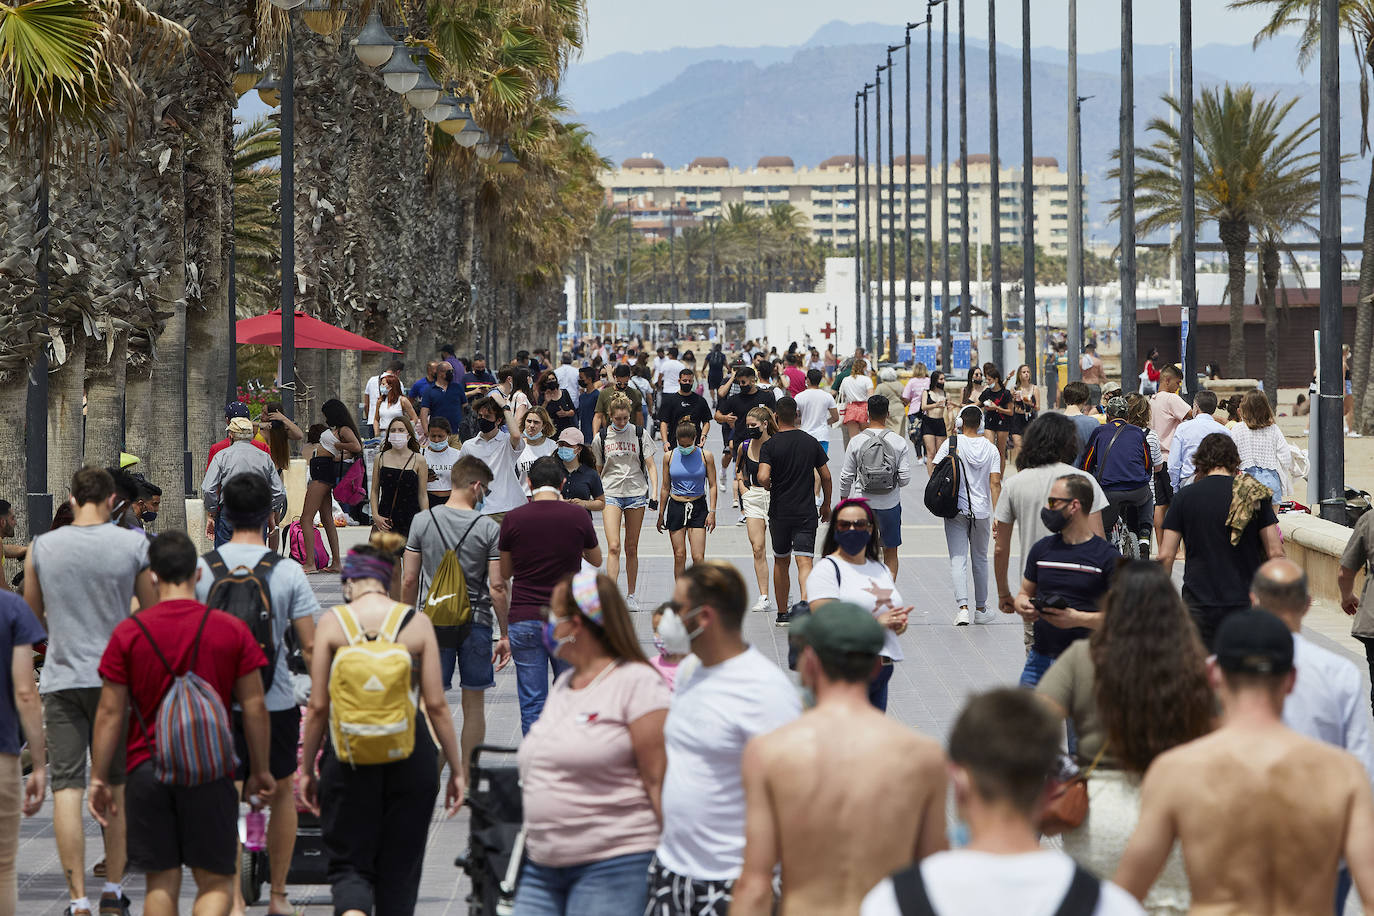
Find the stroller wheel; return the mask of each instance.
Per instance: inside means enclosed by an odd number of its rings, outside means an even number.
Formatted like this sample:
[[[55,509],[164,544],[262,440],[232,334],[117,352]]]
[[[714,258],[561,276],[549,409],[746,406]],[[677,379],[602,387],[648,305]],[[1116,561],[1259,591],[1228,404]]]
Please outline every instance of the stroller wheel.
[[[262,902],[262,886],[268,870],[268,863],[265,851],[254,851],[241,848],[240,867],[240,889],[246,905],[252,906]]]

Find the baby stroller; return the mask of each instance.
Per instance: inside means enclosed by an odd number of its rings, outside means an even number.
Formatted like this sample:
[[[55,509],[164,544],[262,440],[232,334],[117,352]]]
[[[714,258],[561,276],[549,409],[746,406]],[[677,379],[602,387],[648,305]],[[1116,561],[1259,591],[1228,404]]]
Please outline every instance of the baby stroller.
[[[463,869],[472,882],[472,892],[468,899],[470,916],[496,916],[512,912],[517,877],[523,854],[523,810],[518,768],[513,761],[517,748],[480,745],[472,753],[469,788],[465,802],[471,811],[469,842],[466,854],[455,859],[455,865]],[[500,758],[500,765],[483,765],[483,756]]]

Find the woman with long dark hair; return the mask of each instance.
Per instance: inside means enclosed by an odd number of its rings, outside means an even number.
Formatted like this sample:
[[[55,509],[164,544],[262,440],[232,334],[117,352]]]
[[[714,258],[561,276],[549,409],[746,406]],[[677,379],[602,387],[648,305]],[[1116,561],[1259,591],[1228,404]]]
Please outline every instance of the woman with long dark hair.
[[[267,445],[274,464],[284,485],[291,461],[290,442],[303,440],[305,436],[300,427],[283,414],[284,405],[279,401],[271,401],[266,403],[259,419],[257,438]],[[268,546],[275,552],[279,550],[280,524],[269,532]]]
[[[776,609],[769,597],[769,570],[767,558],[767,540],[768,518],[771,501],[770,491],[759,485],[757,478],[762,446],[778,430],[772,411],[760,405],[747,413],[743,442],[737,444],[738,453],[736,462],[735,493],[740,503],[751,548],[759,597],[753,607],[753,611],[764,612]]]
[[[562,387],[553,369],[547,369],[539,374],[535,386],[537,397],[535,406],[543,408],[552,420],[555,428],[555,435],[577,424],[577,411],[570,395]]]
[[[321,404],[321,412],[326,424],[308,465],[310,479],[305,496],[301,519],[304,555],[303,569],[308,573],[316,573],[315,541],[313,533],[316,517],[324,529],[333,563],[323,571],[339,572],[339,551],[337,530],[334,524],[332,494],[334,488],[353,461],[361,456],[363,449],[357,425],[347,407],[338,399],[330,399]]]
[[[889,569],[884,562],[876,515],[864,498],[842,500],[835,508],[823,542],[822,557],[814,564],[807,581],[807,592],[812,613],[824,613],[824,605],[838,599],[853,603],[868,610],[886,630],[884,647],[881,652],[879,670],[869,686],[869,701],[880,710],[886,710],[889,684],[896,662],[903,660],[904,656],[898,637],[906,631],[912,606],[904,606]]]
[[[1019,450],[1027,428],[1038,412],[1038,387],[1031,382],[1031,370],[1028,364],[1021,364],[1017,369],[1012,381],[1013,411],[1010,428],[1010,441],[1012,450]]]
[[[947,411],[949,405],[945,384],[946,380],[945,373],[937,370],[930,374],[928,387],[922,394],[922,413],[921,430],[928,474],[932,472],[934,456],[948,436]]]
[[[1138,560],[1121,565],[1103,602],[1100,625],[1088,640],[1078,640],[1062,653],[1035,689],[1051,709],[1068,720],[1077,739],[1076,763],[1092,772],[1088,779],[1089,811],[1081,826],[1063,834],[1064,851],[1099,876],[1112,876],[1139,818],[1141,777],[1159,754],[1209,733],[1214,726],[1215,701],[1206,676],[1206,652],[1186,608],[1168,574],[1156,563]],[[1144,903],[1149,914],[1187,914],[1191,897],[1181,855],[1177,846]]]
[[[393,418],[385,430],[385,438],[374,464],[370,500],[374,526],[379,530],[396,532],[408,537],[413,519],[419,512],[428,509],[428,495],[426,485],[428,478],[428,468],[413,432],[406,420],[398,416]]]

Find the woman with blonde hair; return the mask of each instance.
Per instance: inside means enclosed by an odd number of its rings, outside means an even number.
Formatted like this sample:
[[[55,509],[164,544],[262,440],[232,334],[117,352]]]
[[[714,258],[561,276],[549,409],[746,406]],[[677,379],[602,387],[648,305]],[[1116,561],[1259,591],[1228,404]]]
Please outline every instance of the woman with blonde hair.
[[[845,443],[868,425],[867,399],[874,393],[874,385],[867,373],[867,361],[861,357],[857,357],[852,362],[849,374],[840,384],[839,390],[844,407],[842,414],[842,426],[845,431]]]
[[[556,678],[540,715],[522,741],[518,756],[524,806],[525,859],[514,905],[514,916],[576,916],[588,913],[639,914],[649,902],[646,875],[659,840],[662,816],[661,795],[666,759],[663,730],[671,695],[663,678],[644,655],[630,615],[614,581],[588,569],[553,587],[542,635],[547,651],[569,667]]]
[[[1011,450],[1019,451],[1025,431],[1038,412],[1038,387],[1031,381],[1031,367],[1027,364],[1021,364],[1017,369],[1011,382],[1011,387],[1013,398],[1013,414],[1011,418],[1010,431]]]
[[[1286,490],[1284,481],[1290,479],[1293,472],[1293,450],[1278,426],[1266,395],[1258,389],[1251,389],[1242,396],[1238,412],[1241,421],[1228,430],[1237,447],[1242,471],[1258,480],[1273,491],[1273,502],[1282,502]]]
[[[921,430],[923,415],[923,395],[930,385],[930,371],[924,362],[916,362],[913,368],[913,374],[904,387],[902,393],[902,400],[908,406],[906,410],[909,436],[915,446],[918,458],[924,457],[924,443]]]
[[[526,411],[522,420],[522,429],[523,447],[516,459],[515,468],[516,476],[525,492],[526,497],[530,495],[526,477],[530,468],[537,459],[554,454],[557,448],[555,437],[559,431],[544,406],[535,406]]]
[[[764,406],[752,408],[746,415],[744,441],[738,444],[735,484],[736,494],[740,501],[753,557],[753,564],[760,595],[752,610],[766,612],[776,609],[769,597],[769,566],[766,555],[768,516],[771,499],[770,491],[760,486],[757,479],[762,445],[778,431],[773,412]]]
[[[609,421],[593,438],[591,445],[604,490],[603,526],[607,547],[606,571],[614,582],[619,576],[622,541],[624,549],[627,587],[627,604],[632,612],[639,609],[635,591],[638,579],[638,545],[646,509],[657,509],[657,464],[649,431],[630,422],[634,404],[627,395],[617,393],[610,397],[607,409]]]

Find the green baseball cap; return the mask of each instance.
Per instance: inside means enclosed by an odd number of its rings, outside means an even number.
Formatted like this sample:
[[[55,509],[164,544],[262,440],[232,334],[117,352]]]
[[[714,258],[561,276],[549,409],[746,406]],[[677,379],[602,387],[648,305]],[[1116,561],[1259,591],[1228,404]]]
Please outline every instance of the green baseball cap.
[[[876,655],[882,650],[885,640],[884,629],[870,612],[851,602],[833,601],[792,623],[791,635],[800,643],[820,651],[865,653]]]

